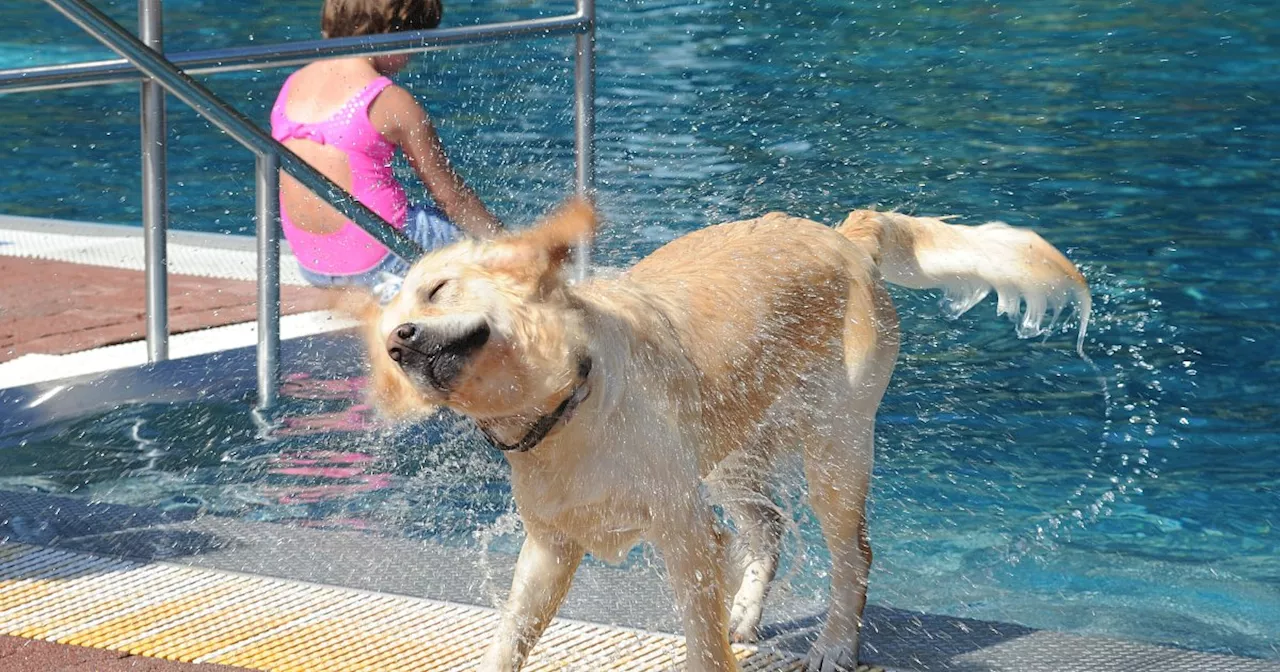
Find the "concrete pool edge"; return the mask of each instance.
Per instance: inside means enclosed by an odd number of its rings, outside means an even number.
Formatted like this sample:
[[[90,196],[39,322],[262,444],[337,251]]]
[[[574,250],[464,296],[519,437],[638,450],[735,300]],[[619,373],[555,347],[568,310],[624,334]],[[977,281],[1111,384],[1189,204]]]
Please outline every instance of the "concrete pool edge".
[[[60,355],[28,354],[0,364],[0,389],[14,388],[147,365],[146,341],[138,340]],[[172,335],[169,342],[171,361],[254,346],[257,342],[257,322],[243,322]],[[281,340],[287,340],[322,334],[354,327],[357,322],[346,316],[330,311],[311,311],[281,317]]]

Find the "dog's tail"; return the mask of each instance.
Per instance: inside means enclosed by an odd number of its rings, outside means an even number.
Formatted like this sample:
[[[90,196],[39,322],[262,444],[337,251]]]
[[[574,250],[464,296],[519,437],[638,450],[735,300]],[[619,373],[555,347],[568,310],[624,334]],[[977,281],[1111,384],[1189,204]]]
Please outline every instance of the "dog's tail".
[[[952,225],[938,218],[916,217],[896,213],[860,210],[852,212],[837,229],[872,257],[887,282],[915,289],[940,288],[945,292],[944,308],[952,318],[963,314],[987,296],[994,287],[998,295],[997,314],[1007,315],[1016,323],[1018,337],[1029,338],[1051,331],[1062,309],[1074,301],[1080,320],[1076,351],[1084,358],[1083,345],[1091,310],[1091,298],[1086,280],[1071,262],[1036,233],[997,221],[977,226]]]

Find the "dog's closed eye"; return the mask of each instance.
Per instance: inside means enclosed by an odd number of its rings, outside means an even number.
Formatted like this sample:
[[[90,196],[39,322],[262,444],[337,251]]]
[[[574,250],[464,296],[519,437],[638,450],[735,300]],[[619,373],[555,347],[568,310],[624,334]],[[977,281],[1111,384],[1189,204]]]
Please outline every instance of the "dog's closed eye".
[[[449,279],[441,279],[419,293],[424,303],[433,303],[437,298],[441,290],[449,283]]]

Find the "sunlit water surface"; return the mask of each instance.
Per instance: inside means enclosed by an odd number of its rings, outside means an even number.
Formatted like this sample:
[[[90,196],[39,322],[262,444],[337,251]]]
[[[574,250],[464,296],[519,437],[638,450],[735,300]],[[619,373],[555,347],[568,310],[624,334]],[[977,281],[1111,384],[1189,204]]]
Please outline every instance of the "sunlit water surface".
[[[609,222],[595,253],[601,263],[626,265],[678,234],[714,222],[781,209],[833,223],[854,207],[871,205],[1034,227],[1080,263],[1094,288],[1096,319],[1086,346],[1106,381],[1073,354],[1066,332],[1043,341],[1018,341],[989,300],[955,323],[941,319],[931,297],[895,291],[903,317],[904,353],[881,412],[872,512],[876,556],[870,600],[888,606],[1277,658],[1280,623],[1280,360],[1276,356],[1280,211],[1275,189],[1280,142],[1280,16],[1267,2],[879,3],[643,0],[600,5],[597,149],[600,201]],[[519,539],[503,527],[512,508],[504,464],[463,430],[433,427],[395,436],[377,430],[358,401],[359,369],[313,371],[293,361],[279,427],[265,439],[240,402],[140,405],[0,438],[0,485],[150,506],[195,507],[216,515],[411,536],[510,550]],[[426,54],[400,78],[431,110],[458,166],[501,217],[523,226],[570,189],[572,171],[572,66],[568,39]],[[0,97],[0,145],[6,152],[0,212],[93,221],[138,221],[137,91],[118,86]],[[242,234],[251,232],[252,157],[176,103],[170,106],[170,203],[175,227]],[[314,36],[315,3],[166,0],[167,48],[176,51]],[[0,67],[106,56],[39,3],[7,4],[0,11]],[[798,522],[789,535],[785,590],[822,590],[827,560],[793,466],[783,469],[777,498]],[[209,76],[203,81],[263,123],[285,71]],[[446,9],[451,26],[568,11],[570,7],[489,2]],[[133,2],[110,2],[112,14],[132,22]]]

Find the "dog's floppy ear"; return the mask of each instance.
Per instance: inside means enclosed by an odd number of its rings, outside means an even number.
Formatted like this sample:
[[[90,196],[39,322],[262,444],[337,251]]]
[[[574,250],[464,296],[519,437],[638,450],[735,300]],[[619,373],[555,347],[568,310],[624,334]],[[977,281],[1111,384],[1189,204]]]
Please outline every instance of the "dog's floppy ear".
[[[502,256],[495,260],[501,265],[528,273],[538,278],[545,278],[558,272],[579,244],[589,244],[594,236],[598,221],[596,210],[586,198],[579,196],[567,200],[532,227],[507,239],[503,248]]]
[[[546,251],[552,266],[558,267],[566,261],[576,246],[580,244],[589,244],[594,237],[598,221],[597,213],[591,202],[584,197],[578,196],[568,200],[550,213],[526,234],[532,237],[531,243],[540,247]]]

